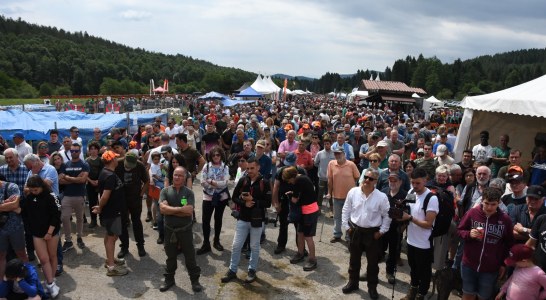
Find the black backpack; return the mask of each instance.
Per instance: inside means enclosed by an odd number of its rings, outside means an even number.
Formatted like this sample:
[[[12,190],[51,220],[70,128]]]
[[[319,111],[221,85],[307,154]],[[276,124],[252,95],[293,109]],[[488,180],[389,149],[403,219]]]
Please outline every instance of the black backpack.
[[[451,192],[439,187],[435,186],[429,186],[430,192],[426,197],[423,204],[423,210],[426,212],[429,201],[432,196],[436,196],[438,198],[439,206],[439,211],[437,215],[433,226],[432,231],[430,238],[433,239],[433,238],[447,234],[451,225],[452,220],[455,214],[454,201],[454,197]]]

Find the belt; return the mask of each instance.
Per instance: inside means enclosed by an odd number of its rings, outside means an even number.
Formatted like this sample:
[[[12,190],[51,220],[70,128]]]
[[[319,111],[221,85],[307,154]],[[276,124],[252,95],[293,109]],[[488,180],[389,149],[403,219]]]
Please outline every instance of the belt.
[[[352,229],[353,227],[353,230],[365,232],[375,232],[379,231],[380,227],[361,227],[355,224],[351,221],[349,221],[349,224]]]

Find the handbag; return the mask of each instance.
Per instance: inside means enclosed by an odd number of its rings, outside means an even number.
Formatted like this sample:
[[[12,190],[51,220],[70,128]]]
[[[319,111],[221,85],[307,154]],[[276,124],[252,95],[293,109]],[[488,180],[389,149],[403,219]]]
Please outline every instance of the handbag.
[[[161,191],[158,187],[151,185],[150,184],[148,191],[148,196],[153,200],[158,200],[160,195],[160,191]]]

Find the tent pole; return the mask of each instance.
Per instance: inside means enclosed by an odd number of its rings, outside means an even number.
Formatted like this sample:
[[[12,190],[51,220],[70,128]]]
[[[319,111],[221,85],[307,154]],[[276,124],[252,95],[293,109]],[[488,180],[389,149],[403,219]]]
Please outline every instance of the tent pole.
[[[128,111],[126,114],[126,130],[127,134],[130,134],[130,116]]]
[[[57,123],[55,120],[54,125],[54,129],[57,130]]]

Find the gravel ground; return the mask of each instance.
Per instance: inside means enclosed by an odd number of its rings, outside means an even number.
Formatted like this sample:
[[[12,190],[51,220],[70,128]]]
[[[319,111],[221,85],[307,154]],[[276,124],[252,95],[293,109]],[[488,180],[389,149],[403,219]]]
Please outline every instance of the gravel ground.
[[[348,270],[349,254],[345,243],[329,243],[332,236],[333,219],[320,217],[315,238],[318,268],[311,272],[302,271],[303,263],[294,265],[289,262],[290,257],[296,253],[293,227],[289,228],[289,240],[286,252],[279,255],[274,254],[278,230],[272,225],[267,225],[267,239],[262,245],[257,275],[259,279],[251,284],[244,284],[248,262],[246,258],[241,259],[238,275],[239,279],[226,284],[221,284],[220,279],[226,272],[229,264],[235,225],[235,221],[226,209],[221,240],[226,250],[219,252],[214,249],[207,254],[197,257],[197,262],[202,270],[200,281],[204,288],[202,293],[194,293],[191,289],[189,278],[185,269],[183,255],[179,256],[179,267],[175,276],[176,286],[162,294],[158,289],[162,281],[166,257],[162,245],[156,244],[158,233],[151,228],[151,223],[144,223],[144,228],[147,256],[140,258],[137,253],[135,242],[131,238],[130,253],[126,258],[130,274],[120,277],[108,277],[103,266],[105,255],[103,243],[104,230],[99,227],[95,229],[89,229],[84,224],[84,240],[87,248],[69,250],[64,256],[65,273],[56,279],[62,290],[58,299],[126,299],[130,298],[153,299],[332,299],[340,297],[348,299],[369,299],[365,282],[360,283],[360,290],[345,296],[340,289],[348,282]],[[402,254],[404,266],[399,268],[393,299],[400,299],[408,289],[409,273],[405,254]],[[196,184],[196,210],[198,221],[194,226],[194,240],[196,249],[200,247],[202,240],[202,233],[200,221],[201,213],[202,189]],[[393,286],[388,283],[385,276],[385,263],[380,263],[380,269],[378,291],[381,299],[392,299]],[[453,295],[450,299],[459,299]],[[363,268],[366,263],[363,257]]]

